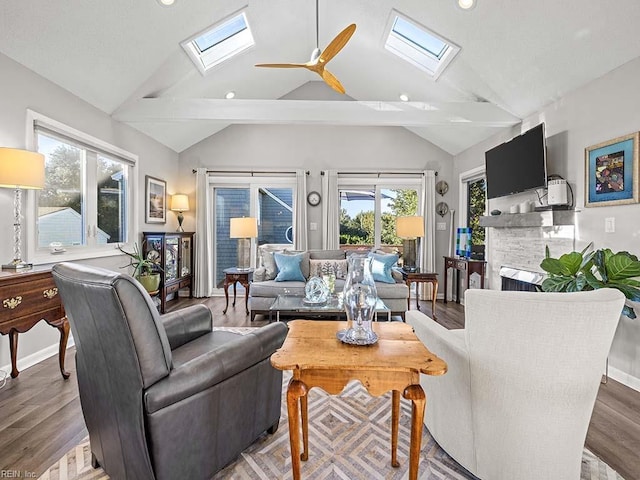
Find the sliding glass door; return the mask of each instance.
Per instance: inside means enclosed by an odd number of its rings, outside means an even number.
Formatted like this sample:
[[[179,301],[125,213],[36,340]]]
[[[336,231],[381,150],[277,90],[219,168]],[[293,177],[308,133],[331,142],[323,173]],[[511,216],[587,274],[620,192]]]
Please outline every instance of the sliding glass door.
[[[401,251],[402,241],[396,234],[395,225],[397,216],[418,215],[419,186],[405,185],[380,185],[372,186],[352,184],[346,184],[339,187],[340,203],[340,244],[342,249],[379,248],[390,251]]]
[[[245,178],[221,179],[213,184],[213,208],[214,216],[213,229],[215,265],[213,267],[216,287],[221,288],[224,281],[224,269],[238,266],[238,250],[240,243],[237,238],[230,238],[230,218],[251,217],[257,218],[258,226],[258,237],[251,240],[248,252],[239,252],[251,259],[251,266],[257,266],[257,246],[271,244],[284,245],[293,249],[294,237],[294,202],[295,190],[294,181],[290,178],[276,178],[270,177],[258,178]]]

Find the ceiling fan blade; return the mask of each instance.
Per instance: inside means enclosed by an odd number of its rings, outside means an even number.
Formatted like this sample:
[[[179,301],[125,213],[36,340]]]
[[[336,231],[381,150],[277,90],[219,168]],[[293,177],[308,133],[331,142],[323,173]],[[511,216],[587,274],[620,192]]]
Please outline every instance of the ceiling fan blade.
[[[256,67],[279,68],[307,68],[307,64],[297,63],[275,63],[273,64],[255,64]]]
[[[321,75],[324,81],[332,88],[336,91],[342,94],[345,94],[345,89],[336,77],[332,73],[325,69],[322,69]]]
[[[354,33],[356,29],[356,24],[351,24],[338,34],[329,44],[322,53],[319,58],[319,62],[326,63],[332,59],[346,44]]]

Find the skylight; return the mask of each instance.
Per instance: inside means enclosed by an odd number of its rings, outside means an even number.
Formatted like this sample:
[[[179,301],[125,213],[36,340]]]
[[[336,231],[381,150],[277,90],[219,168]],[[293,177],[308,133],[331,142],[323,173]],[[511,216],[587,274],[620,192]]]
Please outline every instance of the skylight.
[[[230,17],[200,33],[181,44],[193,62],[203,75],[211,68],[231,58],[255,44],[245,13],[241,12]]]
[[[393,10],[388,27],[389,33],[385,45],[386,49],[415,66],[425,71],[436,80],[444,69],[451,61],[459,51],[459,47],[433,32]]]

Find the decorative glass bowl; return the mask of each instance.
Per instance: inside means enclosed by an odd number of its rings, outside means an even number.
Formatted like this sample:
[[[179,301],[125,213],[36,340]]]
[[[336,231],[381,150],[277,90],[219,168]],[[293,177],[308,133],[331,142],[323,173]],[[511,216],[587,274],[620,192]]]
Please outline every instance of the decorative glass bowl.
[[[311,304],[322,304],[326,302],[329,296],[329,289],[327,285],[324,280],[320,277],[314,276],[309,279],[305,286],[305,297],[303,300],[304,303]]]

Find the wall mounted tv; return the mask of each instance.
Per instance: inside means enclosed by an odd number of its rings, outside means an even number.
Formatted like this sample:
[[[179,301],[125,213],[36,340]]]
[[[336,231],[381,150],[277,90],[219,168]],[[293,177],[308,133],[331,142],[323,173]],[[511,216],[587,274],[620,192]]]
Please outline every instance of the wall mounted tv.
[[[485,153],[485,167],[487,198],[491,199],[538,188],[546,187],[547,183],[545,135],[544,122],[507,142],[493,148]]]

